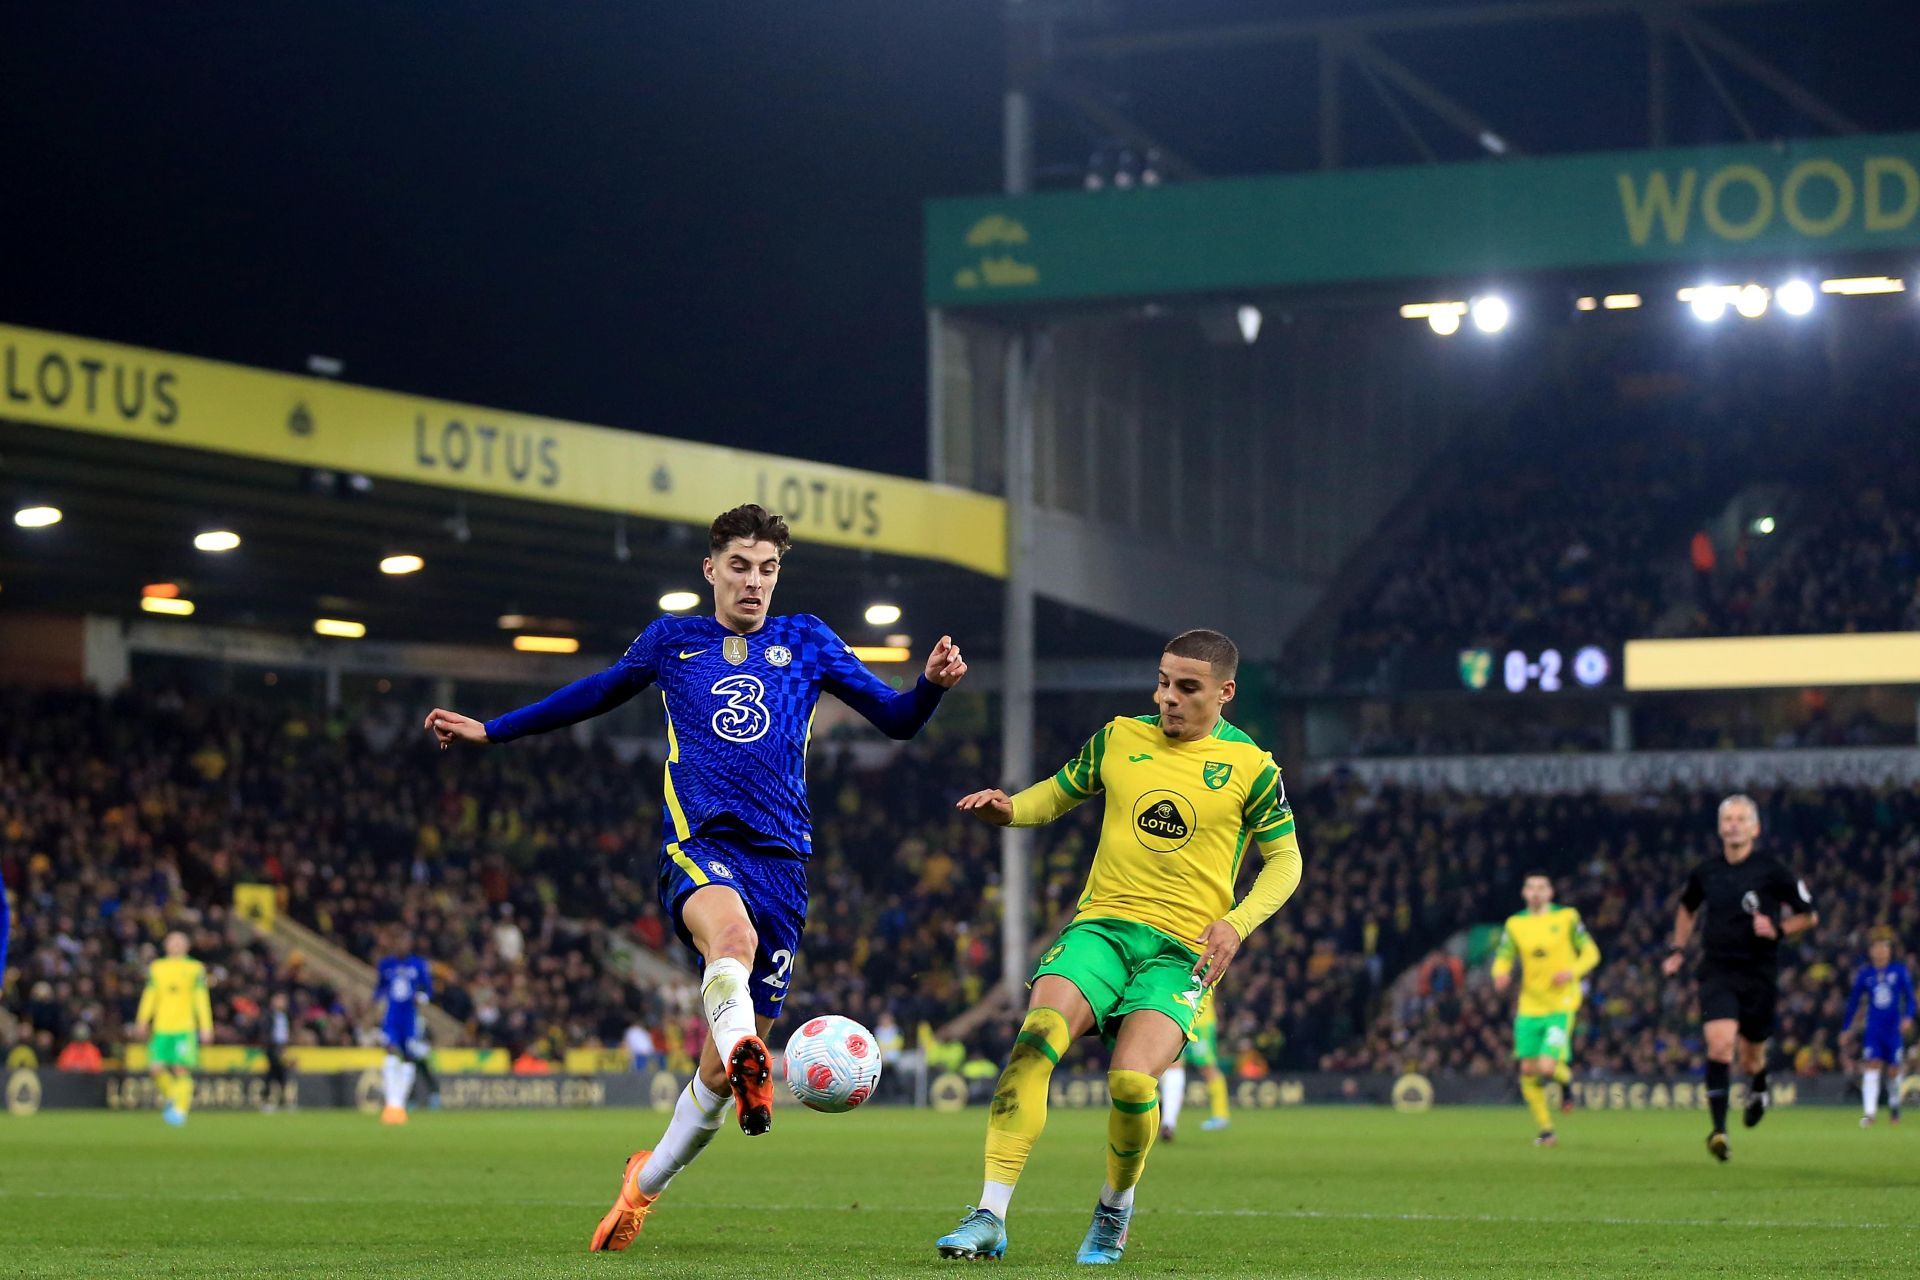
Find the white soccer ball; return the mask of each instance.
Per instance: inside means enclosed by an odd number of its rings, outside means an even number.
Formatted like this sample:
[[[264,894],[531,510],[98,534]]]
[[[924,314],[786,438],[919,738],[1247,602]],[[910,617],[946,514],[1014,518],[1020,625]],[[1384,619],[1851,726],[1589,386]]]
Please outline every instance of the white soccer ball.
[[[785,1069],[788,1086],[797,1100],[810,1108],[824,1113],[843,1113],[858,1106],[870,1097],[882,1074],[882,1059],[874,1036],[864,1025],[843,1016],[831,1015],[809,1019],[791,1037],[785,1049]]]

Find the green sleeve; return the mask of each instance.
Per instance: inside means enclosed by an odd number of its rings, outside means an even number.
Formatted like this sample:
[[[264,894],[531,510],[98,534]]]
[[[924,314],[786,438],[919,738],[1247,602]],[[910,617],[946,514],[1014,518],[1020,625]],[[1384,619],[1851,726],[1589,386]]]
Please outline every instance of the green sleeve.
[[[1294,832],[1295,825],[1290,806],[1287,801],[1278,766],[1268,756],[1262,769],[1249,789],[1243,812],[1245,827],[1261,845],[1270,844]]]
[[[1078,753],[1054,775],[1053,779],[1076,803],[1088,799],[1102,791],[1101,768],[1112,727],[1109,723],[1091,737]]]

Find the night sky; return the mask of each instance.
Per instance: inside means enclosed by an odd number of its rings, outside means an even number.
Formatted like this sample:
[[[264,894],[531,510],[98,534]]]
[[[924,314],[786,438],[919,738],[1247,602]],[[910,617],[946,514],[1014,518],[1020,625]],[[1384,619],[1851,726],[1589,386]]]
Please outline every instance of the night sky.
[[[1003,38],[998,0],[790,0],[786,3],[330,3],[44,4],[12,7],[1,52],[7,265],[0,319],[269,367],[299,370],[313,351],[344,359],[347,381],[898,472],[924,475],[924,324],[919,298],[921,200],[997,188]],[[1446,34],[1389,46],[1539,150],[1642,143],[1644,46],[1632,31],[1574,24],[1552,38]],[[1311,162],[1311,59],[1269,50],[1121,62],[1098,73],[1130,91],[1120,102],[1214,173],[1302,167]],[[1842,6],[1793,5],[1715,18],[1827,92],[1871,129],[1920,125],[1910,66],[1917,5],[1865,1]],[[1406,8],[1409,4],[1203,0],[1180,5],[1111,3],[1120,22],[1149,22],[1174,9],[1221,19]],[[1675,130],[1686,142],[1736,136],[1730,121],[1679,51]],[[1412,161],[1395,124],[1356,84],[1349,151],[1362,164]],[[1043,157],[1063,183],[1097,142],[1055,114],[1043,131]],[[1762,133],[1810,131],[1776,100],[1729,76]],[[1426,118],[1426,132],[1444,158],[1472,158],[1474,148]]]

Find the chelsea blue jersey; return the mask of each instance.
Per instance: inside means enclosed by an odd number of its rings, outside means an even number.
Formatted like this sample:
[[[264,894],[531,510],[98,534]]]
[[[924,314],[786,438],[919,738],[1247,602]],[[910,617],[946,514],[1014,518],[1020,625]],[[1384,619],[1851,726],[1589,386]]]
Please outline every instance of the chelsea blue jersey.
[[[416,999],[432,999],[432,980],[428,963],[417,955],[385,957],[378,962],[377,971],[376,998],[385,1001],[383,1029],[389,1041],[397,1045],[416,1037],[418,1012]]]
[[[1915,1014],[1915,991],[1906,964],[1895,960],[1883,969],[1865,965],[1857,972],[1848,1003],[1844,1027],[1851,1027],[1861,1004],[1865,1004],[1867,1012],[1865,1033],[1869,1039],[1898,1038],[1901,1023]]]
[[[701,834],[726,833],[748,844],[808,856],[812,850],[804,760],[820,693],[829,691],[893,738],[910,738],[928,721],[944,690],[921,677],[912,690],[898,693],[861,663],[846,644],[819,618],[805,614],[771,617],[756,631],[741,636],[712,617],[661,617],[644,630],[615,666],[567,686],[542,701],[486,722],[488,740],[499,742],[568,725],[618,706],[652,684],[661,690],[666,713],[668,750],[663,786],[669,842],[682,842]]]

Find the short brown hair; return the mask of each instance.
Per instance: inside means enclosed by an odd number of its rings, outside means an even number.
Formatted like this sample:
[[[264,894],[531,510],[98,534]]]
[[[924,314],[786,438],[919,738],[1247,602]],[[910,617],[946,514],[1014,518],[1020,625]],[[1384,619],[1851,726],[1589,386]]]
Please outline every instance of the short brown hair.
[[[1214,673],[1223,683],[1236,677],[1239,658],[1239,651],[1233,641],[1223,633],[1205,629],[1195,629],[1181,633],[1168,642],[1163,653],[1209,662]]]
[[[747,503],[725,512],[714,519],[709,530],[709,551],[716,555],[722,552],[733,539],[741,539],[751,543],[764,541],[771,543],[783,557],[791,545],[790,529],[784,517],[773,513],[756,503]]]

